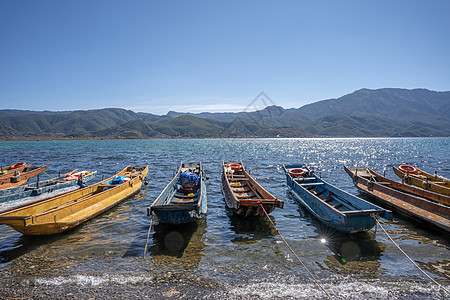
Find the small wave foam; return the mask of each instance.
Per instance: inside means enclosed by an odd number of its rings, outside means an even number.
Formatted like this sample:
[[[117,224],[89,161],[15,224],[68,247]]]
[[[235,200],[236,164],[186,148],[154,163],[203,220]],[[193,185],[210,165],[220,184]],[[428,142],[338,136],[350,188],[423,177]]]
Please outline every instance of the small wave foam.
[[[149,276],[141,276],[119,275],[104,275],[100,276],[86,275],[75,275],[66,277],[61,276],[50,278],[36,278],[35,280],[36,284],[52,286],[57,286],[69,284],[74,284],[84,286],[95,286],[109,284],[137,284],[151,281],[153,277]]]
[[[438,298],[443,296],[435,285],[426,283],[410,282],[401,281],[403,282],[357,281],[359,282],[326,283],[321,285],[329,295],[334,298],[357,299],[361,298],[380,299],[388,299],[395,298],[395,295],[422,295],[423,298]],[[309,299],[322,299],[327,297],[318,286],[313,283],[299,284],[293,284],[270,282],[272,283],[256,283],[232,288],[228,293],[238,298],[243,297],[255,297],[263,299],[286,298]]]

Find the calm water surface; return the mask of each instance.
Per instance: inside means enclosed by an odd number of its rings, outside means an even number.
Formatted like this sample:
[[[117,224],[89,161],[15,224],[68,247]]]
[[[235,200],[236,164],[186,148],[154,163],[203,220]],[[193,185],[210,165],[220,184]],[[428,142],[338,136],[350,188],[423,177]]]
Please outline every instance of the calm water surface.
[[[270,215],[273,221],[300,258],[334,298],[439,298],[443,296],[434,285],[427,280],[388,239],[380,229],[357,235],[344,235],[333,232],[316,221],[306,210],[299,206],[288,190],[281,165],[304,162],[312,166],[328,181],[345,190],[361,196],[343,169],[343,165],[364,167],[368,166],[396,180],[391,167],[404,163],[415,165],[432,173],[436,171],[446,177],[450,177],[450,138],[416,139],[294,139],[176,140],[64,141],[32,142],[0,142],[0,162],[4,167],[20,161],[32,162],[37,165],[51,164],[46,173],[51,176],[76,169],[98,170],[99,177],[108,177],[128,165],[149,165],[148,184],[137,194],[113,209],[71,231],[56,236],[46,237],[23,236],[5,225],[0,225],[0,271],[6,279],[26,280],[37,286],[58,286],[66,284],[95,287],[113,284],[148,285],[156,279],[174,275],[196,281],[214,282],[222,286],[213,297],[300,298],[324,297],[322,293],[283,243],[267,219],[244,219],[233,216],[226,208],[220,189],[221,160],[242,160],[255,179],[273,194],[286,201],[284,209],[277,209]],[[150,220],[146,215],[146,209],[170,180],[180,161],[189,162],[202,161],[207,174],[208,216],[198,223],[174,227],[158,225],[151,231],[146,259],[142,258],[144,252]],[[383,226],[403,249],[430,275],[450,289],[450,237],[394,213],[394,221],[383,221]]]

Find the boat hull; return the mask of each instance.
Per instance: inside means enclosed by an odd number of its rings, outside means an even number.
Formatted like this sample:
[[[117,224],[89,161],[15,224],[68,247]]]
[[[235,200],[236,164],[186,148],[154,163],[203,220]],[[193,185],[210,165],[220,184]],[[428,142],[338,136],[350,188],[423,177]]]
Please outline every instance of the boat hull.
[[[413,185],[406,184],[392,180],[378,174],[369,168],[366,169],[372,177],[382,185],[385,185],[393,189],[397,190],[431,200],[435,202],[443,204],[449,206],[450,204],[450,197],[443,194],[436,193],[432,191],[420,188]]]
[[[11,187],[24,184],[31,178],[41,173],[46,170],[49,165],[48,163],[46,166],[36,167],[38,166],[33,166],[24,168],[21,172],[15,172],[12,174],[8,174],[8,176],[2,177],[0,179],[0,190],[2,189],[6,189]]]
[[[245,217],[256,216],[265,216],[264,210],[269,214],[277,207],[283,208],[284,204],[282,200],[276,198],[268,192],[253,179],[240,162],[223,162],[223,170],[221,180],[221,187],[226,205],[234,214]],[[241,165],[240,170],[236,174],[230,175],[230,170],[228,170],[230,165]],[[260,204],[265,208],[262,210]]]
[[[26,202],[20,203],[15,203],[14,206],[9,207],[0,209],[1,211],[8,210],[31,204],[38,201],[43,201],[46,194],[53,194],[55,197],[58,193],[59,195],[58,191],[63,191],[68,192],[68,189],[75,189],[78,187],[84,187],[84,183],[85,183],[95,178],[97,172],[95,171],[83,177],[83,181],[79,180],[63,181],[62,179],[65,177],[59,177],[55,179],[52,179],[39,182],[39,184],[36,182],[11,189],[17,191],[12,193],[0,196],[0,202],[2,206],[8,202],[18,202],[14,200],[17,200],[27,198]]]
[[[23,169],[27,167],[31,167],[33,165],[31,164],[27,165],[26,165],[13,169],[10,168],[12,167],[1,168],[0,174],[0,178],[3,178],[9,176],[15,172],[22,172]]]
[[[23,207],[0,213],[0,224],[5,224],[26,235],[47,235],[60,233],[77,226],[111,208],[135,193],[138,192],[148,171],[148,166],[146,167],[128,167],[121,171],[117,175],[129,177],[132,180],[116,185],[110,185],[109,183],[116,175],[103,181],[93,185]]]
[[[359,190],[375,199],[379,202],[402,213],[422,222],[446,232],[450,232],[450,220],[444,215],[447,215],[449,208],[443,205],[415,195],[391,188],[387,186],[370,180],[371,176],[367,169],[344,167],[345,170],[352,179],[354,184]]]
[[[447,196],[450,196],[450,183],[442,178],[434,176],[423,171],[419,170],[417,175],[411,174],[406,174],[397,168],[393,167],[394,172],[402,181],[404,183],[437,193]]]
[[[171,181],[147,210],[147,215],[151,215],[155,216],[156,220],[162,223],[175,224],[190,223],[202,218],[207,214],[207,195],[204,172],[201,164],[193,164],[195,163],[185,164],[181,163],[175,175]],[[177,183],[183,170],[190,168],[198,168],[199,185],[199,189],[196,196],[192,199],[188,198],[190,203],[177,203],[173,200],[176,198],[177,187]]]
[[[374,227],[376,223],[375,216],[380,216],[387,219],[392,219],[391,212],[383,209],[333,186],[311,173],[304,165],[289,165],[284,168],[286,176],[287,184],[296,200],[320,221],[324,224],[336,230],[349,233],[354,233],[367,231]],[[289,169],[301,169],[308,170],[305,178],[298,180],[289,173]],[[315,190],[309,190],[313,187],[319,188],[318,192]],[[317,194],[325,195],[323,200]],[[338,211],[338,207],[342,209]]]

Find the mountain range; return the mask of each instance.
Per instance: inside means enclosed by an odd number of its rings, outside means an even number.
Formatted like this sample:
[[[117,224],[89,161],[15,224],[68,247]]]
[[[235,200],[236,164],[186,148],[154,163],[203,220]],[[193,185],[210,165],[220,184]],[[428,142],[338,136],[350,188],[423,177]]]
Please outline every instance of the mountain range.
[[[136,112],[119,108],[110,108],[81,111],[46,111],[0,110],[0,140],[73,139],[134,139],[157,138],[212,138],[245,137],[428,137],[435,136],[446,137],[450,136],[450,91],[439,92],[422,89],[409,90],[405,89],[386,88],[377,90],[362,89],[336,99],[323,100],[297,108],[285,109],[279,106],[268,106],[259,111],[231,113],[196,113],[170,112],[162,116],[148,113]]]

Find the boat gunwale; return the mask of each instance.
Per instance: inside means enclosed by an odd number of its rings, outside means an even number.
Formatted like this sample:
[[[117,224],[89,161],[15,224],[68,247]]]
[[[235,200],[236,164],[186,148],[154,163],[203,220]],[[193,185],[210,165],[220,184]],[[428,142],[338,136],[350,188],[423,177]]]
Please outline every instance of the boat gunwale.
[[[177,182],[182,172],[183,166],[186,164],[181,161],[178,167],[177,172],[163,190],[154,201],[147,209],[150,213],[155,210],[163,210],[167,207],[174,207],[184,208],[193,207],[199,212],[201,205],[203,201],[203,196],[204,174],[203,167],[201,162],[197,163],[185,163],[188,164],[195,165],[199,167],[199,179],[200,183],[199,194],[194,198],[198,198],[197,203],[193,204],[194,203],[176,203],[172,202],[173,198],[166,204],[163,203],[168,199],[162,199],[167,191],[167,198],[170,198],[171,194],[168,193],[168,189],[173,188],[171,187],[176,187]],[[190,209],[185,210],[192,210],[192,208],[188,208]],[[163,202],[160,205],[159,202]],[[173,210],[171,209],[165,209],[168,210]],[[175,210],[180,210],[178,209],[172,209]]]
[[[49,192],[47,190],[56,191],[62,189],[73,187],[77,185],[80,186],[77,180],[63,181],[59,179],[66,176],[63,176],[52,179],[45,180],[39,183],[39,188],[30,186],[33,185],[37,185],[37,182],[29,183],[25,184],[23,189],[14,193],[9,193],[4,195],[0,195],[0,202],[5,202],[18,199],[25,198],[30,198],[30,200],[37,195],[25,195],[28,193],[33,193],[34,191],[41,190],[41,193],[36,196],[40,196]],[[18,208],[46,200],[46,198],[37,200],[29,201],[23,204],[19,204],[16,206],[0,211],[1,213],[7,210]],[[87,181],[93,180],[97,176],[97,171],[93,171],[89,174],[83,176],[83,179]],[[54,197],[67,193],[72,191],[67,191],[67,192],[56,195]]]
[[[28,235],[44,235],[57,234],[69,229],[75,227],[88,220],[93,218],[118,204],[139,191],[148,171],[148,166],[128,166],[120,172],[107,179],[101,181],[88,187],[48,199],[43,202],[48,202],[57,198],[68,197],[69,194],[78,193],[82,190],[87,189],[98,189],[98,186],[109,180],[114,178],[120,174],[130,173],[131,180],[115,186],[125,194],[115,198],[113,193],[109,196],[104,197],[105,193],[113,191],[115,188],[107,189],[93,195],[86,196],[81,196],[82,200],[75,199],[58,207],[54,207],[41,213],[35,215],[9,216],[2,216],[2,214],[10,213],[13,211],[8,211],[0,214],[0,223],[5,224],[22,233]],[[78,209],[74,212],[70,211],[68,214],[59,219],[61,220],[69,217],[69,221],[57,221],[58,210],[67,209],[74,205],[80,205],[87,201],[92,201],[97,199],[95,198],[100,198],[97,202],[87,205],[84,208]],[[81,214],[79,218],[70,219],[70,217],[97,205],[99,209],[94,209],[92,213],[86,214]],[[51,222],[44,218],[41,222],[34,223],[35,219],[45,215],[53,216],[55,221]],[[1,220],[23,221],[23,225],[18,224],[17,222],[8,224],[8,222],[1,222]],[[23,210],[40,204],[39,202],[25,207],[19,208],[15,210]],[[131,168],[141,167],[137,174],[133,172]],[[134,184],[137,180],[141,184]],[[136,174],[135,176],[131,177],[131,174]],[[31,223],[28,222],[31,218]]]
[[[34,207],[42,205],[46,203],[55,201],[56,199],[65,198],[70,198],[71,195],[79,193],[82,194],[83,191],[87,190],[92,189],[93,191],[85,195],[65,203],[56,207],[51,208],[46,211],[40,213],[33,216],[35,217],[44,215],[52,211],[55,211],[72,205],[75,203],[81,203],[86,200],[87,200],[93,196],[102,194],[106,192],[114,189],[121,186],[122,184],[117,185],[109,189],[93,194],[97,189],[101,185],[106,182],[111,180],[117,176],[122,176],[119,174],[125,174],[131,166],[127,166],[122,170],[114,175],[97,183],[91,185],[81,189],[79,189],[53,197],[28,205],[5,211],[0,213],[0,221],[4,217],[3,214],[8,214]],[[140,176],[136,176],[135,178],[130,180],[133,180]],[[85,198],[83,199],[80,202],[80,198]]]
[[[425,174],[426,178],[421,178],[415,174],[408,174],[404,173],[400,170],[394,166],[393,167],[394,172],[402,181],[406,181],[409,185],[413,186],[429,191],[449,197],[450,195],[450,187],[448,179],[441,177],[443,178],[436,177],[419,169],[417,170]],[[423,185],[425,182],[429,187]],[[434,180],[439,179],[440,181]]]
[[[16,175],[12,174],[4,177],[0,177],[0,186],[4,184],[13,183],[15,183],[11,180],[16,177],[18,181],[25,180],[27,180],[41,173],[47,169],[50,164],[46,164],[48,165],[40,166],[35,166],[29,165],[31,166],[26,168],[28,168],[37,167],[29,171],[23,171],[23,170]],[[11,172],[14,173],[16,172]]]
[[[288,169],[287,167],[292,166],[294,166],[291,168],[305,168],[310,172],[309,168],[308,168],[304,165],[283,165],[284,171],[285,169],[285,174],[291,178],[291,181],[301,188],[304,191],[314,198],[319,201],[330,209],[337,213],[343,215],[341,216],[345,216],[342,211],[338,210],[323,200],[312,193],[312,192],[305,188],[293,178],[291,174],[289,174]],[[319,179],[316,175],[314,175],[317,181],[318,178]],[[323,182],[324,186],[327,183]]]
[[[418,201],[425,201],[434,204],[439,204],[430,200],[411,194],[403,192],[375,182],[373,184],[377,187],[376,191],[382,195],[378,195],[370,191],[368,185],[369,180],[357,174],[357,170],[365,170],[364,168],[348,167],[344,166],[346,173],[351,177],[354,184],[358,189],[365,193],[370,195],[379,201],[392,208],[404,214],[412,217],[433,226],[434,228],[438,228],[447,232],[450,232],[450,219],[440,215],[411,203],[389,194],[387,192],[399,193],[405,196],[413,198]],[[438,217],[438,219],[446,220],[448,224],[444,223],[429,217],[419,212],[422,211],[427,214],[431,214]],[[405,206],[399,205],[387,199],[388,197],[393,198],[398,201],[405,204]],[[416,208],[416,211],[412,210],[412,207]],[[411,209],[407,208],[411,205]]]
[[[415,195],[419,197],[439,203],[445,202],[444,205],[450,205],[450,196],[438,193],[431,190],[421,188],[415,185],[408,185],[385,177],[379,174],[373,170],[367,167],[368,173],[380,178],[384,181],[393,185],[395,185],[390,188],[406,193]]]
[[[33,163],[29,164],[26,164],[25,166],[14,169],[10,169],[11,166],[5,168],[1,168],[4,170],[2,171],[0,171],[0,178],[8,177],[10,173],[17,171],[21,172],[24,169],[33,165]]]
[[[242,162],[230,161],[222,161],[222,167],[223,171],[222,178],[224,178],[228,189],[234,201],[238,204],[238,208],[242,206],[246,206],[249,207],[258,205],[260,203],[268,205],[273,205],[282,209],[283,205],[283,201],[274,196],[268,191],[259,184],[248,172]],[[259,199],[239,199],[237,196],[235,191],[233,191],[228,175],[226,171],[226,164],[230,165],[233,164],[240,164],[242,168],[243,175],[244,177],[240,177],[236,178],[236,181],[248,181],[249,183],[248,185],[250,189],[254,188],[258,193],[253,196]],[[264,191],[271,198],[264,198],[260,191]]]

